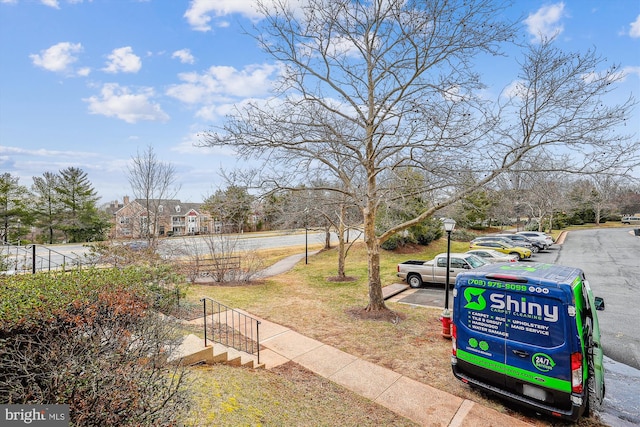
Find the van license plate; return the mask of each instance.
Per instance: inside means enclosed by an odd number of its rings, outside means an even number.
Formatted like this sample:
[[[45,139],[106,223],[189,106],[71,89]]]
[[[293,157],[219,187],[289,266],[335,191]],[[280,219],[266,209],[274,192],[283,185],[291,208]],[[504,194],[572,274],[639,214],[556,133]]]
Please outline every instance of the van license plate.
[[[527,384],[523,384],[523,393],[524,395],[541,401],[545,401],[546,399],[546,392],[545,390],[538,387],[532,386]]]

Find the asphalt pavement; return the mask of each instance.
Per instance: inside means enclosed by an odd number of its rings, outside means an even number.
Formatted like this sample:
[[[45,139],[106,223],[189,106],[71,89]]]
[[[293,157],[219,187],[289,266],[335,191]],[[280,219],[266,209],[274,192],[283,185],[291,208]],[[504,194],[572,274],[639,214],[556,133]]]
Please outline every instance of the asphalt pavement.
[[[604,402],[598,412],[601,420],[608,426],[617,427],[640,426],[640,370],[631,365],[637,362],[635,342],[637,338],[630,338],[630,334],[638,334],[639,330],[634,297],[627,289],[635,273],[628,261],[635,256],[634,268],[640,267],[637,261],[640,245],[640,237],[636,237],[631,229],[622,229],[618,228],[564,233],[548,251],[538,253],[526,262],[545,262],[576,266],[585,270],[594,293],[604,296],[607,305],[605,311],[598,312],[601,328],[605,356],[604,360],[606,392]],[[420,289],[410,289],[396,296],[391,300],[406,304],[437,307],[443,307],[445,291],[443,285],[426,285]],[[619,264],[603,266],[603,261],[609,263],[619,262]],[[616,256],[615,252],[624,251],[624,254]],[[619,278],[625,274],[627,278]]]

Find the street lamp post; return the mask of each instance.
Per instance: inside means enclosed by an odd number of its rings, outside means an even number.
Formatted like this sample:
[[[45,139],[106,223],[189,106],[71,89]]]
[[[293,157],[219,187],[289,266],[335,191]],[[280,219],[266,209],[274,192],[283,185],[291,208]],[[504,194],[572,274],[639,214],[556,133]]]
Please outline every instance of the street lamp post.
[[[441,317],[442,327],[442,335],[446,338],[451,338],[451,313],[449,309],[449,289],[450,273],[451,233],[454,229],[456,224],[454,220],[448,218],[443,221],[444,228],[447,233],[447,252],[446,263],[445,286],[445,298],[444,309]]]
[[[308,228],[305,222],[305,264],[308,264]]]
[[[308,208],[306,208],[304,212],[305,214],[304,224],[305,226],[305,265],[308,264]]]

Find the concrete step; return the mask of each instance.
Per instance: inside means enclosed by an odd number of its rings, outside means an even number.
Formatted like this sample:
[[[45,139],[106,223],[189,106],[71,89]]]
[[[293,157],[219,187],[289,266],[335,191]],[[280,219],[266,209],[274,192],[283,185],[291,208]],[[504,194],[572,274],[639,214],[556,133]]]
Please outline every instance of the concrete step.
[[[406,284],[402,284],[398,283],[386,286],[382,288],[383,299],[386,300],[394,296],[403,292],[410,287]]]
[[[266,368],[264,363],[258,364],[258,360],[257,355],[242,352],[232,348],[227,347],[219,343],[209,344],[205,347],[203,339],[192,334],[186,336],[180,346],[173,350],[168,357],[168,361],[172,363],[181,363],[187,365],[193,365],[203,363],[207,364],[224,363],[233,366],[241,366],[251,368]]]

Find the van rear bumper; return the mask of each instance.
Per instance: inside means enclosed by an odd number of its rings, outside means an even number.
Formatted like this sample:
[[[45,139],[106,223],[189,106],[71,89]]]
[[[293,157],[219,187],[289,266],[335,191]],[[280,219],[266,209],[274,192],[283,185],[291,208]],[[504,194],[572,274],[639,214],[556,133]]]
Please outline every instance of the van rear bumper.
[[[514,393],[487,383],[468,375],[464,372],[460,370],[456,364],[452,364],[453,373],[455,377],[473,387],[481,389],[517,404],[528,408],[554,417],[576,422],[582,415],[586,405],[576,405],[571,398],[572,396],[568,394],[567,399],[571,400],[571,405],[570,409],[551,406],[544,403],[519,394]],[[583,396],[576,396],[581,398]]]

